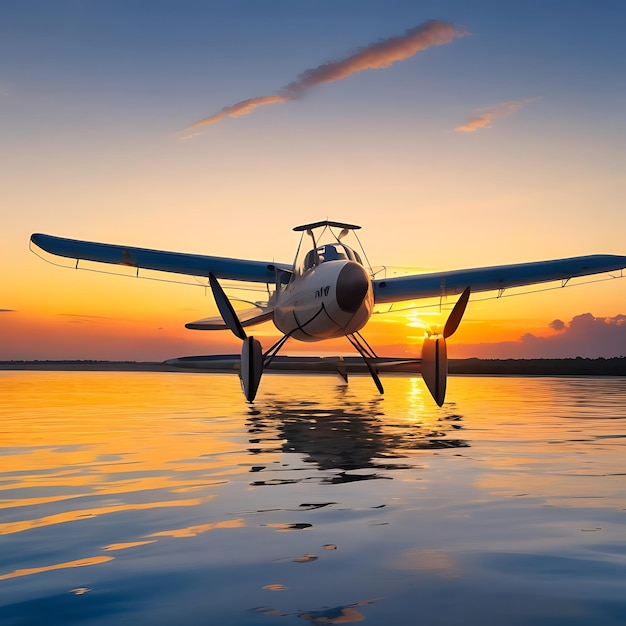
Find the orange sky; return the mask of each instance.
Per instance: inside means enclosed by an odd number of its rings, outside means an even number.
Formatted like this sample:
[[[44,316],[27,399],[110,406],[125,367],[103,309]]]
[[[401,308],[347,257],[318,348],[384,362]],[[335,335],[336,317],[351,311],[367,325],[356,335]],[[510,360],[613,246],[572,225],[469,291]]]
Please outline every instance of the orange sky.
[[[199,286],[183,285],[53,267],[32,256],[40,271],[38,286],[22,291],[15,310],[0,313],[1,359],[60,359],[159,360],[184,355],[239,352],[239,342],[227,331],[212,332],[190,331],[183,326],[187,322],[217,313],[210,291]],[[459,358],[473,356],[504,358],[527,356],[619,356],[626,351],[621,338],[626,328],[618,316],[619,294],[626,281],[613,280],[585,285],[498,299],[480,300],[486,295],[478,294],[471,300],[460,328],[449,342],[450,356]],[[442,327],[448,311],[440,311],[435,301],[430,301],[431,306],[375,315],[362,332],[379,354],[390,356],[419,356],[424,333]],[[327,354],[352,352],[347,342],[339,340],[317,344],[301,344],[292,340],[285,346],[285,352],[305,351]],[[568,325],[573,318],[591,311],[597,312],[587,322],[588,342],[583,342]],[[272,324],[267,322],[253,331],[267,349],[278,336]],[[545,339],[536,353],[520,338],[528,334]],[[562,328],[550,328],[550,323],[557,319],[564,323]],[[599,324],[600,315],[609,318]]]
[[[194,26],[202,15],[180,19],[172,31],[168,11],[156,6],[148,25],[141,10],[112,5],[97,16],[68,5],[45,14],[13,8],[21,27],[0,38],[0,51],[7,61],[1,84],[0,200],[5,211],[0,252],[0,359],[151,359],[239,350],[228,334],[187,331],[183,324],[216,312],[210,296],[203,289],[58,269],[29,254],[28,239],[32,232],[175,251],[291,262],[298,240],[292,226],[325,218],[362,224],[361,239],[372,264],[437,270],[493,265],[597,253],[624,254],[626,232],[623,104],[626,91],[622,78],[626,49],[619,25],[624,16],[591,5],[572,7],[564,29],[562,12],[542,5],[528,14],[451,2],[433,25],[426,20],[438,12],[435,4],[425,13],[403,4],[394,14],[373,3],[355,5],[349,1],[328,15],[325,8],[295,8],[266,25],[269,31],[241,37],[246,15],[227,7],[200,34]],[[626,281],[611,282],[490,302],[471,301],[463,323],[451,343],[451,356],[582,355],[625,355]],[[423,330],[409,314],[373,319],[363,333],[381,353],[417,352]],[[181,141],[180,131],[208,118],[213,122],[193,129],[201,134]],[[230,114],[234,107],[271,94],[270,102]]]

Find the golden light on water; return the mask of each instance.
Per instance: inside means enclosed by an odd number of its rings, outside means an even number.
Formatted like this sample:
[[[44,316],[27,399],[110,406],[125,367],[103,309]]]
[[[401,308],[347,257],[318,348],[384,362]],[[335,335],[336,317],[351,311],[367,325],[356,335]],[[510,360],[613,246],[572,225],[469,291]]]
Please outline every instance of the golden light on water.
[[[108,545],[101,548],[105,551],[116,551],[128,549],[141,546],[150,544],[155,542],[157,540],[147,540],[143,541],[138,541],[118,543]]]
[[[585,381],[573,383],[535,379],[449,377],[447,404],[436,408],[420,376],[383,375],[386,394],[380,397],[368,376],[351,376],[348,385],[330,376],[265,376],[255,405],[245,404],[235,375],[87,372],[4,372],[0,378],[0,396],[5,416],[0,426],[4,451],[0,501],[9,518],[0,522],[0,537],[8,540],[47,536],[71,537],[76,528],[94,539],[58,559],[44,554],[38,561],[15,565],[0,571],[0,581],[84,568],[161,555],[168,560],[179,545],[208,540],[213,556],[220,545],[251,541],[261,550],[286,536],[296,543],[268,559],[273,563],[320,563],[330,554],[342,554],[345,537],[326,532],[322,520],[352,512],[368,521],[358,529],[392,526],[397,534],[407,513],[433,502],[452,519],[465,519],[461,504],[466,498],[488,502],[500,498],[530,498],[552,508],[593,511],[600,497],[605,506],[621,507],[621,483],[610,452],[615,446],[612,398],[619,398],[619,386],[585,405],[575,398],[590,398]],[[446,547],[415,546],[412,538],[405,550],[388,560],[387,567],[448,577],[462,575],[463,567]],[[605,476],[594,488],[594,498],[580,498],[581,480]],[[570,419],[573,405],[581,416],[596,420],[584,438],[580,434],[581,422]],[[72,580],[72,589],[95,588],[90,576]],[[571,532],[607,527],[584,519]],[[578,463],[581,454],[587,454],[585,468]],[[364,488],[349,487],[363,480]]]
[[[0,581],[46,572],[64,569],[83,567],[105,563],[113,560],[114,557],[104,556],[95,556],[51,565],[34,568],[21,569],[5,574],[0,575]]]
[[[47,516],[37,519],[24,520],[15,522],[0,523],[0,535],[7,534],[13,534],[38,528],[71,522],[113,513],[154,509],[169,507],[178,507],[197,506],[210,500],[215,496],[208,496],[204,498],[181,500],[160,501],[144,503],[123,503],[106,506],[100,506],[88,509],[81,509],[68,511],[54,515]]]
[[[237,519],[227,520],[219,522],[200,525],[190,526],[183,528],[158,532],[150,535],[152,537],[172,537],[176,538],[189,537],[193,537],[206,532],[216,529],[222,529],[243,528],[246,524],[244,520],[240,518]]]

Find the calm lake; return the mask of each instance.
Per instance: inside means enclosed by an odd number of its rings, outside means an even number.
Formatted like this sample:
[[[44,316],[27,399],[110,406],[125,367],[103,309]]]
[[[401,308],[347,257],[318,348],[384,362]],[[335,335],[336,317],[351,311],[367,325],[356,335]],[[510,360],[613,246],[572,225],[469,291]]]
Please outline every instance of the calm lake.
[[[447,403],[438,409],[419,378],[403,375],[383,377],[386,394],[380,397],[369,377],[351,377],[348,387],[333,377],[265,375],[255,405],[246,405],[236,376],[187,373],[32,372],[1,371],[0,380],[0,625],[68,624],[235,625],[344,624],[363,621],[369,624],[597,625],[626,623],[626,378],[450,377]]]

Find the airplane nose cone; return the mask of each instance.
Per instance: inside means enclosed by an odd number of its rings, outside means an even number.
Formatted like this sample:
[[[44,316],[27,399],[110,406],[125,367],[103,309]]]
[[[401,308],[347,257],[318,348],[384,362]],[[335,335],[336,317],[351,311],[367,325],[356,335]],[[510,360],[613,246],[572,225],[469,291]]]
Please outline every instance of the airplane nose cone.
[[[341,309],[346,312],[352,313],[356,312],[362,303],[367,293],[369,285],[369,280],[365,269],[360,265],[353,262],[349,262],[343,267],[338,276],[336,287],[336,291],[337,301]]]

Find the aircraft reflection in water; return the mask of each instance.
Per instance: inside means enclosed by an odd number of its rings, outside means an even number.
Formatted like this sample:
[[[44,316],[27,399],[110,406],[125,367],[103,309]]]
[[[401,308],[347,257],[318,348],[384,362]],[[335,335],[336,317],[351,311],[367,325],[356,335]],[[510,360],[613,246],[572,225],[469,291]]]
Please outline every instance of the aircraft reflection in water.
[[[250,448],[251,452],[277,452],[302,454],[305,463],[315,464],[320,471],[340,470],[338,473],[326,474],[319,479],[315,477],[285,479],[257,480],[253,485],[271,485],[312,480],[333,484],[390,477],[376,472],[367,474],[349,472],[356,470],[395,470],[415,467],[392,461],[408,457],[412,451],[470,447],[468,441],[455,436],[462,428],[462,417],[456,414],[441,416],[434,421],[418,421],[402,422],[383,413],[379,399],[367,403],[346,398],[347,404],[342,408],[328,408],[313,402],[302,402],[296,405],[278,400],[268,402],[264,408],[251,407],[248,425],[252,444],[258,444],[259,448]],[[266,469],[257,467],[255,471]],[[271,446],[278,441],[279,445]]]
[[[459,326],[471,293],[497,290],[500,295],[509,288],[560,280],[564,287],[572,278],[610,272],[621,272],[626,266],[626,256],[608,255],[591,255],[537,262],[429,273],[387,278],[374,271],[356,234],[360,226],[326,220],[294,227],[301,237],[294,261],[290,264],[179,253],[75,240],[34,233],[30,241],[46,252],[75,260],[77,270],[81,260],[134,267],[139,277],[139,268],[207,278],[220,314],[185,324],[190,329],[211,331],[229,329],[242,343],[241,357],[203,360],[204,369],[238,371],[246,399],[253,402],[264,370],[271,367],[295,370],[327,371],[329,362],[276,360],[276,356],[288,339],[315,343],[344,336],[358,353],[381,394],[384,389],[377,373],[390,365],[379,358],[360,332],[370,319],[375,306],[423,298],[458,298],[442,330],[424,339],[421,359],[398,359],[400,365],[414,366],[419,364],[423,378],[436,403],[441,407],[445,398],[447,370],[447,340]],[[218,279],[265,284],[266,300],[250,302],[252,308],[237,313]],[[246,333],[244,328],[271,320],[282,337],[264,352],[259,341]],[[338,358],[331,368],[347,381],[349,372],[354,371],[354,364]],[[173,365],[198,367],[186,359],[171,359]]]
[[[339,606],[330,608],[299,613],[283,613],[277,609],[265,606],[254,608],[251,612],[259,613],[265,615],[287,617],[296,616],[307,621],[311,624],[341,624],[352,623],[365,620],[365,616],[354,608],[368,605],[378,601],[382,598],[374,598],[347,605]]]
[[[392,471],[419,468],[419,465],[408,465],[400,461],[415,454],[415,450],[433,450],[470,447],[468,441],[457,436],[462,429],[462,416],[452,413],[435,417],[431,413],[418,411],[410,415],[389,415],[384,412],[385,403],[379,397],[367,402],[355,399],[345,387],[339,387],[331,407],[325,403],[314,401],[302,401],[296,404],[274,398],[250,408],[247,425],[252,446],[249,450],[252,454],[277,453],[301,455],[301,461],[307,468],[280,465],[277,470],[260,464],[251,468],[259,477],[250,484],[254,487],[284,485],[314,481],[321,484],[334,485],[377,479],[393,479]],[[360,622],[368,618],[362,608],[385,599],[380,597],[366,599],[349,604],[291,612],[267,605],[252,608],[249,612],[278,617],[297,617],[311,624],[344,624]],[[333,506],[336,502],[317,502],[313,504],[301,504],[298,510],[302,511]],[[305,530],[312,527],[311,523],[283,524],[282,530]],[[304,477],[294,477],[293,469],[309,469]],[[266,472],[275,477],[261,479]],[[358,470],[372,470],[366,474]],[[288,478],[276,477],[287,474]]]

